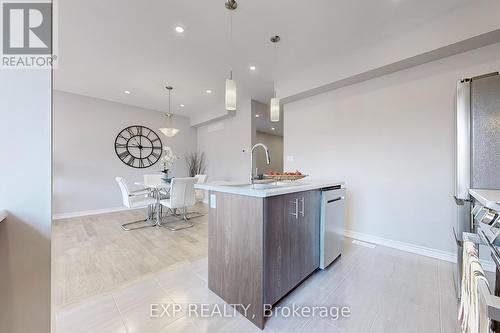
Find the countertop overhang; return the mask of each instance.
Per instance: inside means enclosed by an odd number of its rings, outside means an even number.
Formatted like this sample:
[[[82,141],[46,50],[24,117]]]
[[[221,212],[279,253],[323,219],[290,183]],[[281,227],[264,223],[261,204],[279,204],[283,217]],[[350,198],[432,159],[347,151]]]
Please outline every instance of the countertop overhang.
[[[313,190],[337,186],[345,187],[345,182],[337,181],[316,181],[312,180],[310,181],[296,181],[290,184],[290,186],[281,186],[263,189],[254,189],[244,186],[249,184],[245,182],[217,182],[201,184],[196,184],[194,188],[210,191],[220,192],[255,197],[268,197],[311,190]]]
[[[469,194],[478,201],[484,206],[490,209],[500,212],[500,190],[488,190],[474,189],[470,189]]]

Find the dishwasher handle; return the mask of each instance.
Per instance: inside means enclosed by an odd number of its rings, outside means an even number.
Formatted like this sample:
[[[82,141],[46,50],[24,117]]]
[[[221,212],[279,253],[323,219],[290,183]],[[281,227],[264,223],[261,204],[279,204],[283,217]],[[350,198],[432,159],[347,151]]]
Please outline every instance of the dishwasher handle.
[[[331,203],[342,200],[345,198],[343,197],[337,197],[339,198],[332,199],[327,201],[327,203]]]

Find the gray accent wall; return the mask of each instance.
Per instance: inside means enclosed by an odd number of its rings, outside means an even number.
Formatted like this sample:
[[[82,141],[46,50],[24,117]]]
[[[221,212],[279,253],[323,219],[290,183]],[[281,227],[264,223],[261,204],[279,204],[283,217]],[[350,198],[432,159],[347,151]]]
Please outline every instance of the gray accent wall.
[[[457,217],[452,196],[454,191],[454,115],[456,83],[459,79],[487,73],[500,69],[500,43],[487,47],[450,57],[305,99],[285,105],[284,142],[285,169],[290,170],[298,169],[316,179],[332,179],[345,181],[348,190],[346,228],[361,233],[449,252],[455,250],[451,231]]]
[[[184,155],[197,149],[197,130],[190,126],[188,117],[173,116],[173,125],[181,130],[174,138],[167,138],[158,129],[165,126],[167,121],[165,113],[124,104],[54,90],[54,213],[56,217],[76,213],[113,209],[122,207],[121,193],[114,178],[118,176],[123,177],[136,189],[133,183],[142,181],[144,174],[160,172],[162,167],[159,162],[149,168],[138,169],[127,166],[117,157],[114,148],[114,142],[118,132],[131,125],[140,125],[148,127],[155,131],[161,139],[163,146],[170,146],[180,159],[174,164],[171,175],[179,177],[188,176]]]
[[[238,110],[228,118],[198,127],[198,149],[206,153],[207,161],[207,173],[209,181],[219,180],[238,181],[249,181],[250,171],[250,157],[249,150],[251,146],[252,136],[251,101],[249,97],[238,96]],[[217,110],[224,110],[224,105],[221,105]]]
[[[268,166],[266,159],[265,152],[259,148],[255,153],[256,166],[258,170],[258,174],[266,173],[272,171],[280,172],[284,171],[283,168],[283,137],[281,136],[268,134],[263,132],[257,131],[256,134],[256,143],[263,143],[267,146],[269,150],[271,163]]]
[[[51,71],[39,69],[31,70],[12,69],[0,71],[0,209],[6,209],[9,215],[0,225],[0,331],[8,333],[48,333],[50,329],[50,287],[51,265],[50,261],[51,243]]]

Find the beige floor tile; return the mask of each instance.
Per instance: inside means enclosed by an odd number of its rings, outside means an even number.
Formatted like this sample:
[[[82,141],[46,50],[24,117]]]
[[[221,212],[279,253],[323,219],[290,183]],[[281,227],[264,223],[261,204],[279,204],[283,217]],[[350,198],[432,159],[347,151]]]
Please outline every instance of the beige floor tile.
[[[193,321],[185,317],[181,317],[183,318],[178,319],[164,328],[158,331],[157,333],[201,333],[202,331],[195,325]]]
[[[199,330],[200,332],[205,333],[216,333],[239,332],[233,329],[233,328],[237,326],[238,322],[238,317],[230,318],[225,318],[215,317],[213,318],[190,318]],[[252,325],[251,323],[248,324]]]
[[[375,315],[380,305],[381,298],[383,294],[384,285],[390,282],[378,277],[375,274],[371,280],[364,274],[369,276],[370,272],[357,267],[352,271],[350,276],[342,281],[338,288],[328,295],[328,303],[322,305],[334,306],[339,309],[347,306],[350,310],[350,315],[345,318],[337,318],[325,319],[333,326],[346,332],[367,332],[375,319]]]
[[[454,264],[443,262],[438,265],[439,279],[440,314],[441,320],[441,333],[458,333],[460,330],[457,320],[458,316],[459,302],[456,294],[454,280],[453,281],[454,268]]]
[[[375,320],[370,328],[370,332],[413,332],[417,333],[440,332],[440,319],[439,312],[430,310],[407,301],[403,298],[386,295],[385,297],[382,297],[379,308],[375,316]]]
[[[194,261],[191,265],[191,269],[202,279],[207,282],[208,282],[208,258],[204,258]]]
[[[172,309],[174,302],[167,294],[155,279],[150,278],[143,281],[135,283],[121,290],[114,293],[113,296],[129,333],[154,332],[165,327],[173,322],[183,316],[183,312],[175,313]],[[170,306],[168,314],[157,318],[151,317],[151,308],[152,304],[162,304],[166,306]],[[162,307],[157,306],[156,308],[161,309],[159,313],[164,313]]]
[[[276,313],[276,309],[274,309],[272,317],[268,318],[265,325],[265,329],[272,331],[270,332],[278,333],[295,332],[299,332],[304,325],[311,320],[311,318],[293,317],[284,316],[279,314],[273,314]]]
[[[315,320],[312,320],[306,323],[298,332],[305,333],[343,333],[342,331],[336,328],[329,323],[324,320],[319,319]]]
[[[56,317],[56,333],[62,333],[127,333],[126,329],[120,315],[112,296],[106,296],[60,313]]]
[[[156,279],[152,278],[147,278],[144,280],[136,282],[113,293],[114,298],[118,307],[121,312],[126,312],[134,308],[139,304],[148,303],[168,303],[173,301],[169,298]]]
[[[170,270],[166,270],[156,275],[156,278],[159,283],[165,290],[169,291],[172,289],[177,289],[181,286],[186,285],[191,285],[202,284],[206,285],[206,282],[199,276],[195,272],[191,263],[187,263],[179,264],[174,269]]]

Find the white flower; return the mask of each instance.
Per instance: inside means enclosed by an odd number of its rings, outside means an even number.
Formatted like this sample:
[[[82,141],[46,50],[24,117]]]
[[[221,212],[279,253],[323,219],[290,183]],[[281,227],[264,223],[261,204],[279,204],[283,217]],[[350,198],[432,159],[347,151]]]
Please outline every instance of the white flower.
[[[161,159],[161,162],[164,167],[168,169],[171,168],[174,163],[175,160],[178,159],[173,153],[172,149],[169,147],[165,146],[163,147],[164,155]]]

